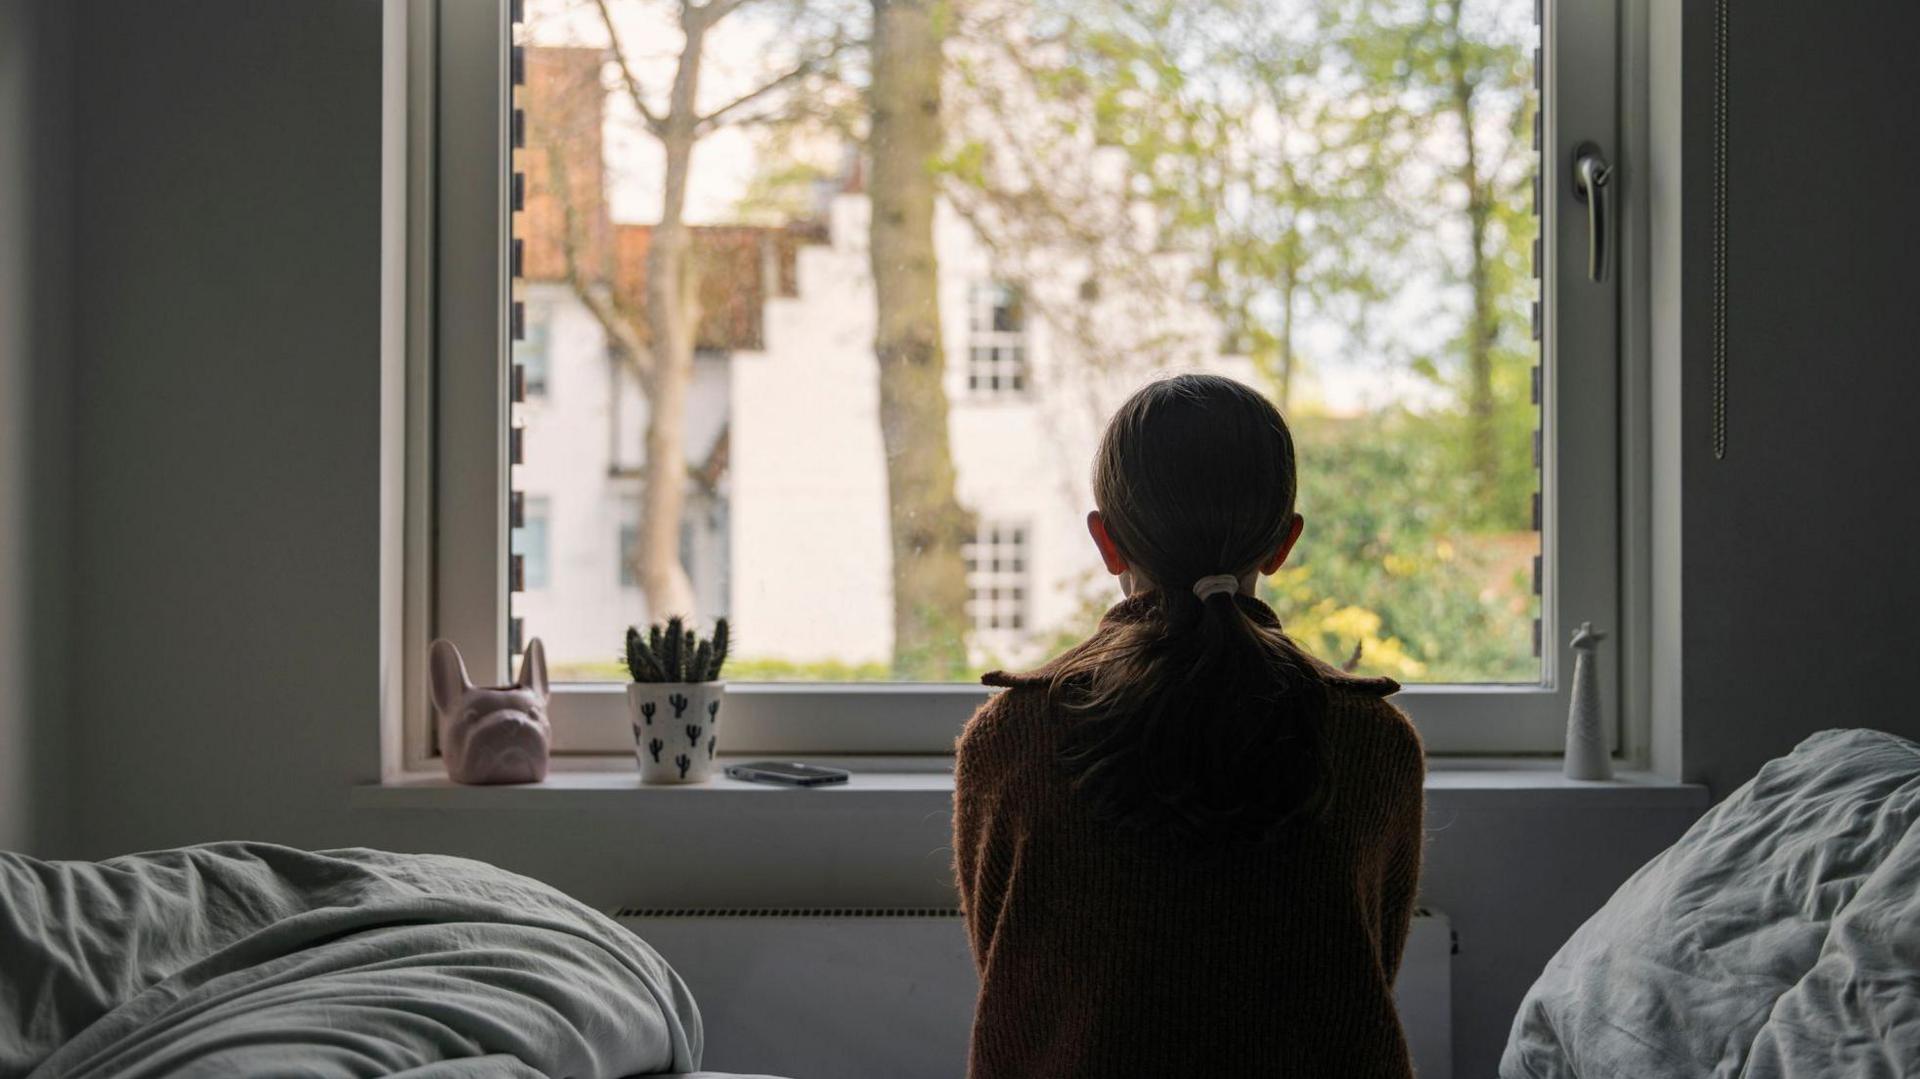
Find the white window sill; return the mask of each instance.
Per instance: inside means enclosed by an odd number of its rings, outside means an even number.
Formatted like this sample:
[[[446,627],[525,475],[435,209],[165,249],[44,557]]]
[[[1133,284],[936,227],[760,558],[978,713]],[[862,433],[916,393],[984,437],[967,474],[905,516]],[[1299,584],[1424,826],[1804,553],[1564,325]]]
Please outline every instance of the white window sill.
[[[625,806],[697,805],[704,811],[737,804],[739,808],[783,813],[796,810],[929,811],[949,806],[954,781],[950,756],[841,758],[808,756],[808,762],[847,768],[853,774],[846,784],[805,789],[743,782],[720,775],[726,765],[761,758],[723,756],[716,762],[714,778],[705,784],[642,786],[630,761],[591,758],[558,762],[544,783],[495,786],[466,786],[450,782],[443,773],[409,773],[384,783],[358,786],[350,794],[354,808],[398,810],[471,809],[615,809]],[[1706,809],[1710,800],[1705,786],[1674,782],[1644,771],[1621,771],[1611,783],[1567,780],[1553,760],[1444,758],[1431,762],[1426,784],[1430,810],[1565,809]]]

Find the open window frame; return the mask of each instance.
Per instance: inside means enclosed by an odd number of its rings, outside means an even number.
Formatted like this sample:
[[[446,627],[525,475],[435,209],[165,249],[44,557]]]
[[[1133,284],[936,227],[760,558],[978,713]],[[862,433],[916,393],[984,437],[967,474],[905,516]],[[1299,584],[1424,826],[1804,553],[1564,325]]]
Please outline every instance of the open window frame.
[[[1632,167],[1645,132],[1622,116],[1622,100],[1644,106],[1644,94],[1622,94],[1623,52],[1645,47],[1627,33],[1640,0],[1542,0],[1540,392],[1541,678],[1536,685],[1410,685],[1394,699],[1414,718],[1431,754],[1467,756],[1549,754],[1561,749],[1569,698],[1571,629],[1583,621],[1614,630],[1612,655],[1630,660],[1603,663],[1603,708],[1620,754],[1633,761],[1646,753],[1645,674],[1632,662],[1646,635],[1646,602],[1621,586],[1644,578],[1644,520],[1628,509],[1645,501],[1635,408],[1645,410],[1645,379],[1634,376],[1644,359],[1622,332],[1622,307],[1644,293],[1644,267],[1631,234],[1646,212]],[[475,680],[509,680],[510,227],[510,0],[416,1],[407,11],[407,416],[409,532],[407,647],[418,657],[432,636],[459,644]],[[729,751],[762,754],[948,754],[964,721],[991,691],[967,684],[830,684],[730,683]],[[558,683],[550,707],[559,759],[587,766],[632,752],[623,686],[609,683]],[[1575,198],[1572,179],[1575,148],[1598,143],[1615,162],[1616,250],[1604,282],[1589,281],[1586,207]],[[402,755],[406,769],[432,767],[436,753],[430,709],[410,660]]]

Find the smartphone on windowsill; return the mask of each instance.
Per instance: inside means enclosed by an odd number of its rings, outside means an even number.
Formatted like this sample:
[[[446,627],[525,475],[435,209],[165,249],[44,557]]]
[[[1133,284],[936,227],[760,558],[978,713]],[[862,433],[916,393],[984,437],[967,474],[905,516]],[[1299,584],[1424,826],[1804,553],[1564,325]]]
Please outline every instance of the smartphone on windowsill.
[[[728,777],[744,781],[806,787],[840,784],[848,781],[850,773],[842,769],[807,764],[799,762],[758,761],[726,766],[725,773]]]

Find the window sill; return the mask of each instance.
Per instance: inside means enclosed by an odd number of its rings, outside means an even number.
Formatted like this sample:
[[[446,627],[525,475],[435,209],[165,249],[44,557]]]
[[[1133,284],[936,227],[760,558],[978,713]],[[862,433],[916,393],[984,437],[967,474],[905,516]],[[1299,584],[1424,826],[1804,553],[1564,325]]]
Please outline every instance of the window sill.
[[[716,762],[716,777],[702,785],[641,786],[630,760],[587,758],[558,762],[544,783],[503,786],[463,786],[433,772],[407,773],[385,783],[356,786],[349,797],[353,808],[389,810],[510,809],[572,810],[697,805],[703,813],[734,806],[744,810],[786,813],[799,809],[825,811],[944,811],[950,803],[953,784],[951,757],[806,757],[810,762],[847,768],[853,774],[847,784],[803,789],[743,782],[717,774],[726,765],[756,758],[723,756]],[[1679,783],[1642,771],[1622,771],[1611,782],[1585,782],[1565,779],[1556,760],[1443,758],[1432,762],[1426,784],[1429,810],[1470,811],[1513,809],[1689,809],[1702,812],[1711,802],[1705,786]]]

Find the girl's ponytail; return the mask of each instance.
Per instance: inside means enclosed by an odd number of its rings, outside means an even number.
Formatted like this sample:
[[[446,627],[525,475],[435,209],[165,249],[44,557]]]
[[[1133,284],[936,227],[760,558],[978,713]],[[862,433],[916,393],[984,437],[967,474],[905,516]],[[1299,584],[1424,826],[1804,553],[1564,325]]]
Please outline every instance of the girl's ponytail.
[[[1108,428],[1095,469],[1095,493],[1109,533],[1134,570],[1156,586],[1131,601],[1138,610],[1107,625],[1057,666],[1051,691],[1073,720],[1059,751],[1079,796],[1096,815],[1144,830],[1170,832],[1198,840],[1257,840],[1317,811],[1329,795],[1319,736],[1326,707],[1324,687],[1263,604],[1238,592],[1238,580],[1285,542],[1293,525],[1294,470],[1291,439],[1277,411],[1263,397],[1229,379],[1189,375],[1154,383],[1123,406]]]

